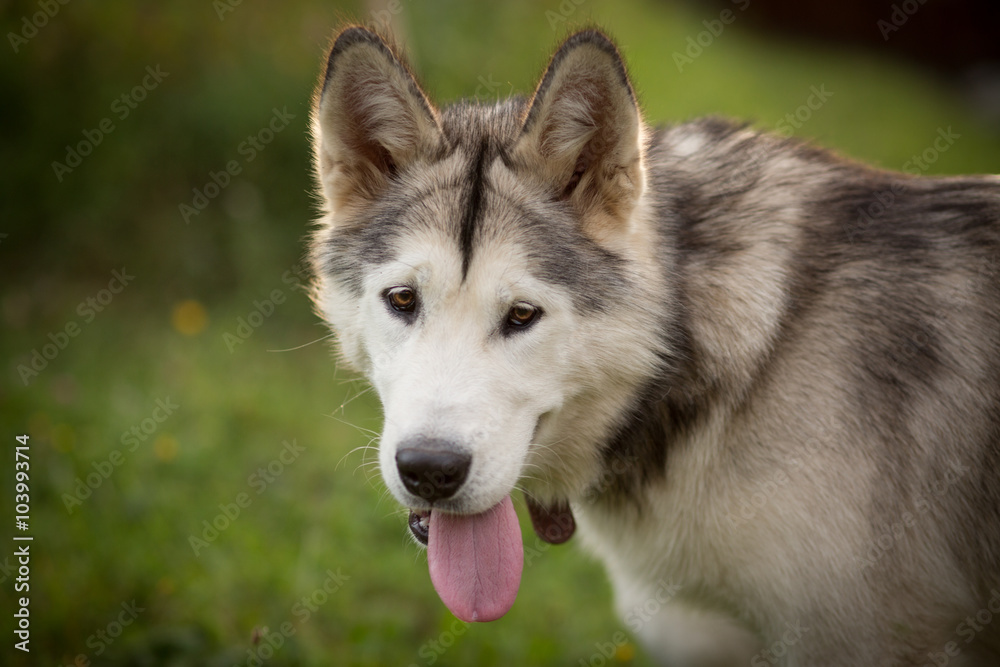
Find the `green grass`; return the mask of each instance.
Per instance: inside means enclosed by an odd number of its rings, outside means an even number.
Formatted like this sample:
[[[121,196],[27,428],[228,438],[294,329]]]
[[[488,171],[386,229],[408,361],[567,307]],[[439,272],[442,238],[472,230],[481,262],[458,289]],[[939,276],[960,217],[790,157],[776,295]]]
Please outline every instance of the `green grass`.
[[[323,45],[340,14],[359,16],[358,9],[313,0],[266,10],[245,2],[220,22],[208,3],[198,12],[178,0],[145,10],[71,3],[18,55],[4,59],[0,73],[17,103],[3,109],[5,144],[20,157],[0,164],[4,184],[2,322],[6,371],[0,379],[0,438],[31,435],[32,649],[30,660],[3,644],[4,664],[69,665],[79,653],[102,665],[245,665],[255,629],[294,629],[265,665],[414,665],[600,664],[598,649],[620,630],[603,570],[574,545],[541,549],[527,521],[521,521],[529,555],[517,603],[501,622],[465,627],[447,612],[430,586],[425,555],[408,539],[404,516],[377,478],[373,450],[364,450],[380,427],[378,404],[364,383],[338,370],[305,296],[281,278],[299,259],[312,208],[306,117]],[[621,41],[649,120],[662,123],[714,112],[774,127],[822,84],[835,94],[795,132],[853,157],[894,169],[932,144],[938,128],[952,127],[962,137],[929,168],[930,173],[998,172],[1000,142],[944,84],[904,64],[812,45],[780,43],[753,33],[738,19],[681,73],[672,58],[713,14],[650,2],[585,2],[563,22],[549,23],[558,2],[462,3],[403,0],[402,17],[415,67],[436,99],[529,93],[552,48],[569,28],[597,21]],[[108,103],[157,62],[172,74],[64,183],[56,183],[49,164],[108,112]],[[273,112],[286,106],[297,117],[205,211],[186,226],[177,211]],[[72,320],[82,329],[27,387],[17,369]],[[137,278],[88,324],[76,309],[124,265]],[[286,299],[245,342],[230,351],[224,337],[276,288]],[[121,439],[168,398],[179,406],[133,452]],[[192,336],[171,325],[174,307],[194,299],[207,309],[207,327]],[[196,554],[189,539],[246,493],[239,516]],[[69,512],[63,500],[96,466],[114,471]],[[134,600],[143,610],[109,646],[95,638]],[[305,449],[263,487],[255,471],[278,460],[286,440]],[[2,520],[12,526],[12,475],[4,465]],[[650,664],[631,644],[617,651],[614,664]],[[22,1],[6,13],[12,27],[36,4]],[[13,581],[7,577],[0,588],[4,609],[14,608]],[[310,609],[301,604],[315,595],[326,600]]]
[[[247,340],[230,354],[223,339],[252,308],[212,309],[208,329],[189,337],[171,329],[169,306],[133,321],[141,294],[124,294],[78,336],[10,407],[28,416],[20,426],[32,436],[34,550],[33,609],[38,609],[36,647],[49,663],[69,664],[77,652],[91,655],[86,638],[115,619],[121,603],[134,600],[145,610],[110,649],[103,664],[122,664],[167,642],[191,664],[231,664],[249,648],[254,627],[276,629],[290,621],[295,632],[274,658],[276,664],[329,664],[329,654],[339,655],[337,664],[423,664],[435,648],[423,644],[453,629],[453,621],[431,589],[423,552],[411,543],[403,516],[364,462],[374,455],[352,451],[368,444],[380,418],[361,384],[338,379],[324,343],[279,353],[319,337],[304,296],[289,291],[289,299]],[[516,608],[503,623],[465,628],[443,659],[446,664],[502,664],[575,652],[589,657],[589,639],[599,640],[617,626],[608,606],[608,589],[600,569],[572,548],[545,548],[524,523],[528,562]],[[132,453],[121,436],[154,414],[157,398],[179,406]],[[94,464],[113,470],[87,498],[66,508],[64,499],[89,473],[99,480]],[[330,569],[339,588],[314,609],[295,605],[321,589]],[[538,618],[572,618],[581,604],[596,610],[540,634]],[[285,441],[305,450],[278,465]],[[221,531],[205,534],[203,521],[217,521]],[[132,328],[144,334],[126,342],[122,333]],[[125,459],[116,467],[107,461],[115,450]],[[14,346],[31,346],[34,338],[22,335]],[[166,441],[176,442],[176,455],[170,459]],[[207,540],[192,548],[191,535]]]

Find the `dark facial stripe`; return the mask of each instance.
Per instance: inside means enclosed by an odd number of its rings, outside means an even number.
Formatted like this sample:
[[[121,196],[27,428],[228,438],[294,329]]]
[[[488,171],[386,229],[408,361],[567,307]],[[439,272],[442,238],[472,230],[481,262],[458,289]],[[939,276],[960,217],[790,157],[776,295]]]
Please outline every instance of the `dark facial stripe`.
[[[471,260],[474,236],[480,217],[485,186],[483,175],[489,152],[487,139],[481,141],[477,154],[474,158],[469,192],[459,232],[460,236],[459,242],[462,255],[462,280],[465,280]]]

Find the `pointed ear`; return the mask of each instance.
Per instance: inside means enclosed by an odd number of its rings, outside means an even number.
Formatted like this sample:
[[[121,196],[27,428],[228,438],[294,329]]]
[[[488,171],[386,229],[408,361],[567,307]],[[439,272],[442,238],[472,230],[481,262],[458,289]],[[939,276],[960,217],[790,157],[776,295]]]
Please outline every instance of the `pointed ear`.
[[[395,174],[420,159],[438,151],[443,142],[438,115],[403,62],[377,33],[360,27],[350,27],[340,33],[331,48],[324,77],[317,92],[313,116],[314,149],[317,170],[322,190],[331,209],[369,200],[378,194]]]
[[[514,158],[540,173],[557,198],[569,200],[585,219],[594,215],[625,220],[645,186],[642,160],[642,124],[636,100],[622,58],[609,38],[594,29],[574,34],[556,51],[528,107],[521,135],[513,152]]]

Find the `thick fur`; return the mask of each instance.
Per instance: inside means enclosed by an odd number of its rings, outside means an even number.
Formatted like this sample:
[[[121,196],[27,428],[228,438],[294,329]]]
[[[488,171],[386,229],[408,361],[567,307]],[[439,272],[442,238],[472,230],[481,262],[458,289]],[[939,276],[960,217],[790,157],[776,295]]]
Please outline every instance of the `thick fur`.
[[[317,308],[337,333],[343,358],[373,381],[386,411],[379,460],[389,491],[405,506],[426,512],[430,505],[402,485],[393,460],[399,444],[416,437],[435,438],[473,456],[469,476],[454,497],[434,503],[433,511],[483,512],[518,487],[542,507],[570,502],[584,543],[606,563],[620,613],[653,654],[665,665],[927,665],[995,665],[1000,659],[1000,183],[997,177],[923,178],[871,169],[793,141],[713,118],[651,131],[643,122],[622,59],[609,39],[595,30],[572,35],[557,51],[532,98],[434,108],[387,40],[353,26],[336,37],[317,96],[314,117],[317,176],[327,206],[312,243]],[[386,291],[400,285],[414,290],[420,309],[404,316],[387,306]],[[504,317],[519,302],[542,313],[529,328],[512,331]]]

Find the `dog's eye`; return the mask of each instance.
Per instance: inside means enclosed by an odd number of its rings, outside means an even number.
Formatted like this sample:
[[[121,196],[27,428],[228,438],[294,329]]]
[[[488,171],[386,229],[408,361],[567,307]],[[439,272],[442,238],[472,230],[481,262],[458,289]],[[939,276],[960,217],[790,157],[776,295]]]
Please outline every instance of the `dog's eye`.
[[[541,312],[540,309],[526,302],[517,302],[509,309],[506,321],[507,327],[511,329],[522,329],[527,327],[535,321]]]
[[[402,313],[410,313],[414,312],[417,302],[416,292],[408,286],[401,286],[391,288],[385,292],[385,297],[390,306],[396,311]]]

